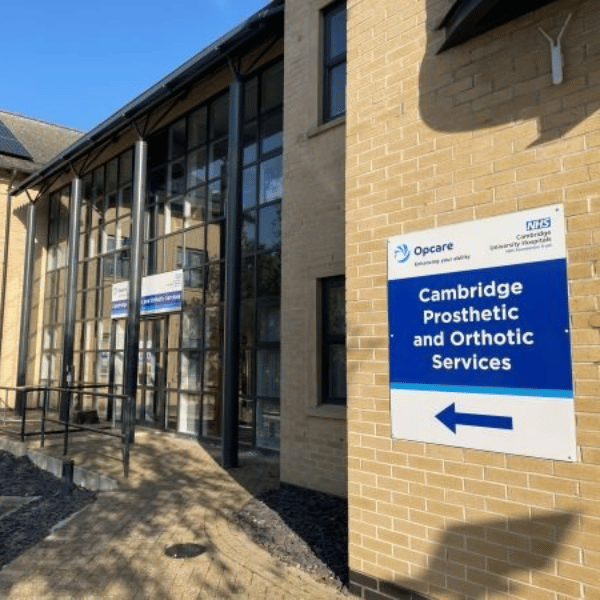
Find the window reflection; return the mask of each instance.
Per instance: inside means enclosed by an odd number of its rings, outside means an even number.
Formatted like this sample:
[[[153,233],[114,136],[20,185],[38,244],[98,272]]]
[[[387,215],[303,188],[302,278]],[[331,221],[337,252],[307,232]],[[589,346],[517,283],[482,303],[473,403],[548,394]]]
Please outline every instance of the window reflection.
[[[189,433],[219,436],[221,429],[221,405],[225,255],[225,206],[227,199],[228,121],[229,116],[228,94],[220,95],[152,134],[148,143],[147,197],[144,209],[145,240],[142,265],[144,276],[183,269],[185,310],[142,322],[143,356],[152,355],[154,373],[149,390],[149,363],[143,362],[138,418],[154,420],[153,424]],[[243,189],[241,201],[244,207],[241,277],[243,303],[240,390],[240,416],[245,438],[265,447],[277,448],[279,398],[279,320],[282,172],[282,70],[280,62],[246,81],[243,138]],[[115,392],[122,392],[125,340],[124,320],[111,319],[112,286],[129,278],[132,194],[133,151],[131,147],[85,175],[82,210],[77,325],[75,355],[78,378],[110,384]],[[49,197],[48,252],[40,375],[48,381],[60,374],[70,190],[67,186]],[[104,416],[108,415],[107,403],[99,405]],[[120,419],[120,405],[111,414]]]
[[[277,156],[262,163],[260,174],[261,179],[260,186],[260,204],[281,200],[283,191],[282,166],[281,156]]]

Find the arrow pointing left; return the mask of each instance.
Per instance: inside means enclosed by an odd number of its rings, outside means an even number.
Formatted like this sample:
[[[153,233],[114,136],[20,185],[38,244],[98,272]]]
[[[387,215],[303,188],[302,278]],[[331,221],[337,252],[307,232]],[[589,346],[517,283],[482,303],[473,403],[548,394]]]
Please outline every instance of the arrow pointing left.
[[[455,434],[456,432],[456,426],[461,425],[487,428],[504,429],[508,430],[513,429],[513,421],[512,417],[489,415],[485,415],[470,413],[462,413],[456,412],[455,404],[453,403],[447,407],[436,415],[436,418]]]

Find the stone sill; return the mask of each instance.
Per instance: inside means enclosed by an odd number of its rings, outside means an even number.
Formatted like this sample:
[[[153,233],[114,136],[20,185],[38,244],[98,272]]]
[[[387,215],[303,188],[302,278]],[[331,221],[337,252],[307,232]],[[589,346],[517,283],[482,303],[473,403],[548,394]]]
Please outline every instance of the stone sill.
[[[346,119],[345,115],[341,116],[322,124],[316,126],[310,129],[306,134],[309,139],[336,128],[342,125],[345,125]]]
[[[324,405],[326,404],[315,407],[309,408],[306,413],[307,417],[337,420],[344,421],[347,419],[346,410],[346,406],[338,405]]]

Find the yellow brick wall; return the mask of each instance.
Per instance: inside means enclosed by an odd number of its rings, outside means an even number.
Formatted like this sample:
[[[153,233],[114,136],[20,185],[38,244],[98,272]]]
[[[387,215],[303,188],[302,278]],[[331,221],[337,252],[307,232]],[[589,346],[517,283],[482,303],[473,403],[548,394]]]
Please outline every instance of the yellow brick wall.
[[[353,592],[371,600],[411,597],[400,590],[409,589],[435,599],[498,598],[543,600],[600,599],[600,280],[598,272],[600,229],[600,15],[596,0],[560,0],[437,56],[445,32],[435,30],[452,3],[448,0],[348,0],[348,74],[346,200],[346,259],[348,322],[348,438],[351,581]],[[386,280],[386,241],[391,236],[555,203],[565,204],[576,418],[579,461],[571,463],[391,439],[388,360]],[[558,87],[551,84],[549,45],[537,27],[557,36],[569,12],[574,13],[563,39],[565,82]]]
[[[286,482],[346,496],[346,407],[321,404],[320,384],[319,299],[321,278],[344,274],[344,153],[345,123],[343,118],[323,125],[320,119],[320,12],[331,0],[287,0],[285,11],[284,104],[284,197],[282,213],[281,402],[281,479]]]
[[[23,275],[24,252],[26,232],[26,207],[29,201],[25,193],[12,198],[9,237],[9,248],[7,270],[6,298],[2,344],[0,359],[0,385],[11,387],[16,386],[18,351]],[[4,253],[7,191],[10,180],[10,173],[6,173],[6,178],[0,176],[0,266],[4,264]],[[14,405],[14,394],[0,390],[0,408],[6,398],[9,407]],[[0,278],[2,277],[2,267],[0,267]],[[19,182],[22,178],[12,183]]]

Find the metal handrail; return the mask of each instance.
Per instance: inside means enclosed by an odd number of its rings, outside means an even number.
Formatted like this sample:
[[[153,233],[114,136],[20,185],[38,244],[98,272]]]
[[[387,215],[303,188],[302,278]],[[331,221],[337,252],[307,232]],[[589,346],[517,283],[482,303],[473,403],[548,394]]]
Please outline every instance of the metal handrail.
[[[64,435],[63,454],[67,456],[70,430],[75,431],[86,431],[121,439],[123,458],[123,467],[125,479],[129,474],[131,433],[126,426],[118,433],[82,424],[73,425],[69,422],[70,412],[70,401],[68,408],[68,415],[66,420],[52,418],[48,416],[49,396],[51,392],[69,393],[74,392],[96,397],[103,397],[127,401],[127,396],[123,394],[96,391],[82,392],[87,389],[94,390],[103,387],[108,387],[108,384],[77,384],[65,387],[57,386],[0,386],[0,390],[19,392],[23,393],[24,397],[20,419],[16,419],[12,422],[21,422],[20,438],[23,443],[27,435],[40,435],[40,445],[44,448],[46,433],[46,422],[64,426]],[[42,392],[42,412],[39,432],[26,433],[27,412],[27,399],[30,392]],[[5,398],[4,403],[6,412],[8,406]],[[51,433],[60,433],[63,431],[54,431]]]

